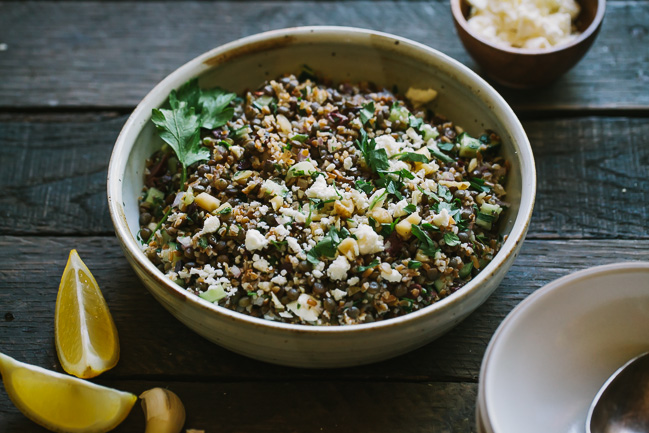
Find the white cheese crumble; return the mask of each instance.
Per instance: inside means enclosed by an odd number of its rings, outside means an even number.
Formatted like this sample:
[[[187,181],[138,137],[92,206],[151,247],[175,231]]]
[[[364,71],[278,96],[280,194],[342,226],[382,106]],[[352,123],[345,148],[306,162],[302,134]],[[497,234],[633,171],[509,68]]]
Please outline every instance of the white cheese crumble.
[[[469,0],[472,6],[471,15],[468,21],[469,27],[490,41],[517,48],[539,49],[552,47],[569,41],[577,35],[573,30],[572,22],[576,19],[580,11],[580,5],[574,0]]]
[[[220,226],[220,221],[218,217],[216,216],[209,216],[204,222],[202,233],[212,233],[216,231]]]
[[[344,298],[347,294],[347,292],[339,289],[335,289],[330,292],[335,300],[338,301]]]
[[[288,237],[286,238],[287,244],[288,246],[291,251],[296,254],[301,252],[303,250],[302,249],[298,242],[296,238],[292,237]]]
[[[253,267],[258,270],[262,272],[268,272],[273,269],[272,268],[269,263],[266,259],[261,257],[257,254],[255,254],[252,259],[253,261]]]
[[[246,232],[245,244],[247,251],[261,250],[267,246],[268,242],[264,236],[257,229],[251,229]]]
[[[284,196],[288,190],[287,191],[286,187],[273,181],[274,180],[266,179],[260,188],[267,193],[276,196]]]
[[[328,185],[326,179],[322,176],[318,176],[312,186],[306,190],[306,196],[312,198],[318,198],[322,200],[330,200],[339,198],[339,195],[334,187]]]
[[[387,153],[388,157],[394,156],[400,152],[400,143],[397,142],[394,137],[388,134],[384,134],[375,138],[376,144],[376,149],[385,149],[386,153]]]
[[[286,305],[288,309],[303,320],[309,322],[316,322],[323,310],[320,301],[307,294],[301,294],[297,300]]]
[[[327,270],[327,275],[333,280],[343,280],[347,278],[347,272],[351,267],[347,259],[344,255],[340,255],[332,262]]]
[[[383,237],[378,234],[367,224],[360,224],[354,231],[359,246],[360,254],[368,254],[380,252],[384,249]]]
[[[396,269],[392,269],[390,268],[389,270],[383,269],[381,269],[381,277],[387,281],[392,282],[400,282],[402,279],[402,274],[398,271]]]

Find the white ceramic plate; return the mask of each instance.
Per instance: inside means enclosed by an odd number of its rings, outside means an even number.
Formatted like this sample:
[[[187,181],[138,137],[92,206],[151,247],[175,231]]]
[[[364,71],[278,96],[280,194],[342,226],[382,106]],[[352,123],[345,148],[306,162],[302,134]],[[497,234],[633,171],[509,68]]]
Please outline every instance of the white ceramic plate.
[[[479,410],[483,423],[489,425],[483,430],[501,433],[583,433],[588,407],[602,384],[617,368],[629,359],[649,349],[649,262],[635,262],[596,267],[571,274],[547,285],[533,294],[513,310],[498,328],[486,352],[481,373],[480,396],[478,400]]]

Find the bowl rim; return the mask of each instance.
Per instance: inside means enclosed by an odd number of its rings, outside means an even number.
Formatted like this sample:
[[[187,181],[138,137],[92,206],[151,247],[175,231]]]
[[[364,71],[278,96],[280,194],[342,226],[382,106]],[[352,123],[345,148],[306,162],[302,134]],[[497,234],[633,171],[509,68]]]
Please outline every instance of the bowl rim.
[[[550,282],[538,289],[519,303],[506,317],[500,324],[492,336],[484,355],[480,372],[479,389],[478,394],[481,394],[481,414],[483,422],[490,427],[493,431],[497,431],[497,425],[493,400],[489,398],[491,388],[489,383],[492,370],[491,364],[492,356],[499,348],[518,324],[539,299],[553,296],[555,292],[565,289],[575,283],[587,280],[597,279],[607,275],[616,274],[624,275],[631,271],[649,272],[649,261],[639,261],[628,261],[596,266],[580,270],[569,274]]]
[[[361,28],[333,26],[310,26],[274,30],[245,37],[219,46],[192,59],[165,77],[141,100],[127,120],[116,140],[109,163],[107,182],[107,194],[109,210],[116,234],[126,255],[144,272],[170,294],[201,309],[210,311],[239,324],[299,334],[320,335],[340,335],[384,329],[405,323],[413,324],[470,296],[508,260],[511,254],[515,254],[523,241],[531,219],[536,193],[536,172],[532,148],[522,125],[512,109],[498,92],[481,77],[459,62],[428,46],[396,35]],[[237,51],[249,45],[299,37],[304,38],[298,43],[304,43],[311,38],[345,38],[347,43],[359,43],[368,36],[380,39],[406,54],[410,52],[425,54],[452,71],[458,81],[471,83],[479,88],[473,90],[503,121],[514,136],[519,135],[521,139],[515,143],[515,154],[520,161],[521,181],[521,196],[519,209],[510,232],[497,255],[478,275],[460,290],[445,298],[420,310],[397,317],[371,323],[348,326],[318,326],[278,322],[250,316],[210,303],[178,286],[167,278],[147,259],[129,230],[122,201],[122,185],[126,164],[137,137],[150,118],[151,108],[157,108],[166,100],[170,90],[210,69],[209,61]]]
[[[468,0],[450,0],[451,9],[454,20],[465,31],[473,38],[485,45],[497,50],[513,54],[532,55],[537,55],[550,54],[565,50],[579,44],[588,38],[597,31],[604,18],[606,7],[606,0],[597,0],[597,10],[595,16],[589,26],[580,35],[569,42],[564,44],[560,44],[547,49],[531,48],[518,48],[496,43],[485,38],[480,34],[476,32],[468,26],[468,21],[464,16],[461,9],[461,3]]]

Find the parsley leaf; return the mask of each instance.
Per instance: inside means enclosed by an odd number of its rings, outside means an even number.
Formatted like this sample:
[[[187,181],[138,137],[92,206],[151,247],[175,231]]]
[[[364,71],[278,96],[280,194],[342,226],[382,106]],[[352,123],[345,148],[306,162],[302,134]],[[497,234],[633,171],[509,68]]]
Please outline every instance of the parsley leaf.
[[[416,269],[422,266],[422,263],[419,261],[414,260],[410,260],[408,263],[408,268],[411,269]]]
[[[443,151],[448,152],[452,151],[455,147],[455,144],[451,142],[449,143],[443,142],[439,142],[437,145],[439,149]]]
[[[437,149],[432,147],[429,147],[428,149],[433,157],[434,157],[448,164],[453,163],[454,159],[446,155]]]
[[[363,125],[367,123],[374,115],[375,109],[374,101],[371,101],[366,104],[363,104],[361,110],[359,114],[360,114],[361,121]]]
[[[475,189],[481,192],[483,192],[487,193],[491,191],[490,187],[486,185],[484,179],[478,178],[471,178],[470,181],[470,185]]]
[[[435,245],[434,241],[418,226],[413,224],[411,228],[412,233],[420,242],[419,246],[423,253],[431,257],[435,255],[439,250]]]
[[[398,159],[402,161],[419,162],[426,163],[430,162],[429,158],[422,154],[411,152],[404,152],[393,156],[392,158],[394,158],[398,157]]]
[[[307,259],[311,264],[316,265],[320,262],[320,257],[324,256],[331,258],[335,257],[337,248],[341,241],[351,235],[349,231],[345,228],[339,230],[333,225],[329,230],[329,231],[307,254]]]
[[[389,163],[386,151],[382,148],[376,150],[376,141],[373,139],[368,140],[367,135],[364,129],[360,129],[361,140],[355,140],[356,146],[360,149],[365,162],[372,171],[377,172],[380,170],[385,170],[389,168]]]
[[[444,234],[444,240],[447,246],[453,246],[460,245],[460,241],[457,235],[451,232],[448,232]]]
[[[396,196],[398,200],[402,200],[404,198],[403,197],[399,190],[400,188],[397,182],[395,182],[391,180],[390,182],[389,180],[386,190],[387,192]]]
[[[356,270],[357,272],[361,273],[367,270],[368,269],[375,267],[379,265],[379,260],[377,259],[375,259],[366,266],[358,266]]]
[[[417,209],[416,205],[415,205],[411,203],[406,206],[405,206],[403,210],[408,214],[410,214],[414,213]]]
[[[438,185],[438,188],[437,195],[444,200],[449,202],[453,199],[453,195],[448,188],[442,185]]]
[[[355,182],[355,185],[356,189],[364,192],[369,195],[370,194],[371,194],[374,189],[374,185],[370,182],[360,179]]]
[[[220,88],[205,90],[200,90],[199,104],[201,108],[200,112],[201,116],[201,127],[208,129],[213,129],[218,128],[226,124],[234,116],[234,108],[229,107],[230,102],[236,97],[236,93],[229,93]]]

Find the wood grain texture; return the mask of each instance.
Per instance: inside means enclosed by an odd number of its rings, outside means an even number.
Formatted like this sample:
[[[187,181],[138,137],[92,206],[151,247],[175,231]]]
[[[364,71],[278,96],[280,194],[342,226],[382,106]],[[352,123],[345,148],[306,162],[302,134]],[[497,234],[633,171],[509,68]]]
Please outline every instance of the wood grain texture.
[[[649,150],[645,137],[649,137],[649,120],[632,118],[573,118],[562,120],[525,121],[524,125],[536,156],[538,185],[536,206],[529,234],[529,238],[649,238]],[[105,189],[106,172],[113,144],[127,117],[108,114],[74,115],[1,115],[0,121],[0,191],[0,234],[77,234],[81,235],[112,234],[113,230],[107,208]]]
[[[321,432],[363,432],[386,433],[402,432],[425,433],[475,432],[474,411],[478,385],[447,383],[398,384],[318,381],[257,383],[253,382],[218,383],[191,383],[126,381],[100,381],[107,385],[138,394],[154,386],[165,386],[177,394],[185,404],[187,416],[185,428],[201,429],[208,433],[220,432],[225,433],[279,432],[284,433]],[[19,413],[11,404],[3,389],[0,393],[0,430],[4,432],[44,432]],[[142,412],[137,402],[129,417],[114,432],[143,432],[145,423]]]
[[[370,1],[336,2],[168,2],[0,2],[0,42],[4,44],[0,56],[0,109],[46,107],[112,107],[131,108],[162,78],[193,57],[221,44],[262,31],[300,25],[343,25],[373,29],[397,34],[434,47],[477,70],[476,66],[462,47],[454,29],[447,0],[426,2]],[[517,110],[644,109],[649,108],[649,93],[645,91],[649,81],[649,53],[646,48],[649,38],[649,3],[645,1],[608,2],[607,14],[601,33],[591,50],[577,67],[553,85],[543,89],[523,92],[502,90],[505,97]]]
[[[0,350],[23,361],[60,371],[53,342],[53,316],[58,284],[70,249],[75,247],[96,278],[111,310],[120,336],[121,358],[117,367],[101,376],[111,380],[122,379],[205,381],[246,381],[321,380],[439,382],[477,382],[481,361],[491,336],[501,321],[517,304],[543,285],[561,276],[592,266],[622,261],[649,260],[649,245],[645,242],[626,240],[592,241],[579,240],[559,241],[527,241],[514,265],[497,291],[472,315],[446,335],[420,349],[392,360],[362,367],[328,370],[307,370],[275,366],[239,356],[208,342],[192,332],[163,309],[142,286],[124,258],[115,239],[104,237],[29,237],[25,238],[2,236],[0,244]]]

